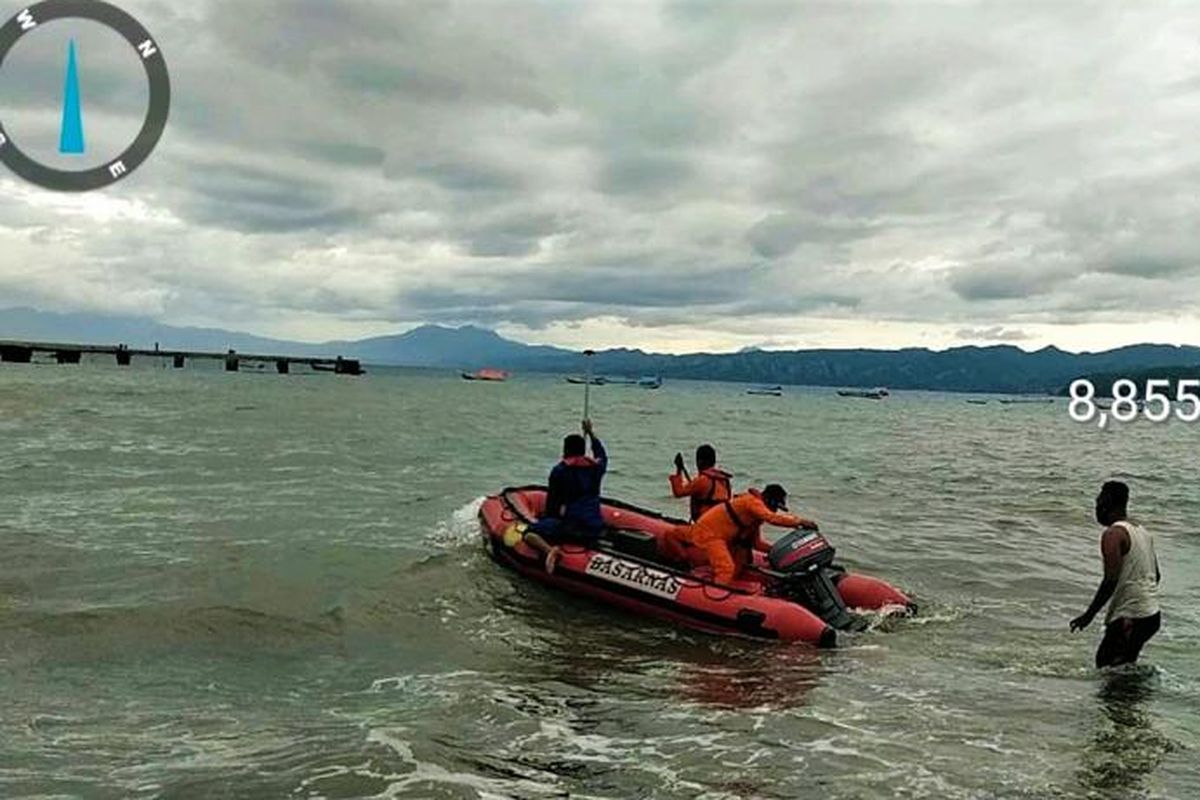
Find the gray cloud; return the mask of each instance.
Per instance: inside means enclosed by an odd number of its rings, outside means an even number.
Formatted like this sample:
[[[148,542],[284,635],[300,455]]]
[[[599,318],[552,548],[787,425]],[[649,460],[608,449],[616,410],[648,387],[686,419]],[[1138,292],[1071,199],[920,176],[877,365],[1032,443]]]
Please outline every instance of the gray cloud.
[[[788,255],[805,243],[829,243],[848,242],[866,237],[870,228],[863,222],[831,215],[819,216],[812,214],[774,214],[765,218],[753,226],[747,233],[748,242],[757,254],[767,258],[775,258]]]
[[[184,6],[132,0],[126,5],[154,31],[171,65],[175,94],[171,126],[149,164],[106,196],[112,208],[18,192],[0,201],[0,293],[52,308],[126,309],[130,286],[156,315],[257,329],[297,316],[312,321],[312,339],[339,333],[343,324],[437,321],[542,326],[609,319],[629,329],[760,330],[753,340],[775,339],[779,320],[938,326],[949,338],[1014,341],[1037,325],[1130,324],[1129,311],[1163,320],[1190,314],[1200,296],[1199,160],[1192,148],[1200,100],[1189,30],[1200,18],[1192,7],[808,6],[768,3],[543,4],[294,0],[208,0]],[[34,139],[53,131],[56,45],[26,54],[37,82],[18,88],[0,81],[0,108],[16,109]],[[137,112],[117,55],[96,46],[92,72],[97,112],[135,123]]]
[[[1067,278],[1063,274],[1054,272],[1035,261],[1031,263],[1003,263],[967,266],[957,269],[950,279],[951,286],[961,299],[969,301],[1020,300],[1048,294]]]
[[[372,210],[362,204],[343,203],[329,185],[317,181],[255,167],[220,163],[194,162],[187,166],[186,193],[181,193],[174,210],[190,222],[248,233],[284,233],[293,231],[340,230],[364,225],[373,215]]]

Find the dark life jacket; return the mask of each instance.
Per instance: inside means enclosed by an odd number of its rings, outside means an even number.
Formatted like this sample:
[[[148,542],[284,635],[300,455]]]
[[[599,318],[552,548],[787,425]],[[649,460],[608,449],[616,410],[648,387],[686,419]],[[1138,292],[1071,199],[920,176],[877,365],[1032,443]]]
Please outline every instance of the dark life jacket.
[[[711,467],[698,473],[709,479],[709,490],[701,495],[691,494],[690,499],[690,515],[693,522],[699,519],[704,512],[732,497],[731,482],[731,475],[715,467]]]
[[[566,523],[597,530],[604,526],[601,511],[601,484],[607,465],[607,459],[602,444],[593,438],[593,448],[597,458],[582,456],[566,457],[551,470],[549,481],[549,488],[543,517],[560,517]]]

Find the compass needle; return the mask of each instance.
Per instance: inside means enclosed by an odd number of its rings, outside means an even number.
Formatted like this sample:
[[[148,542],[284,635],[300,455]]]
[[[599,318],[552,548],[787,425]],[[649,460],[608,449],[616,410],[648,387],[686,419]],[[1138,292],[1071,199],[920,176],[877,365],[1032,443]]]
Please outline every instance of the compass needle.
[[[4,66],[11,50],[28,34],[41,28],[44,24],[61,20],[86,21],[97,23],[118,35],[135,55],[147,82],[149,98],[144,119],[135,137],[125,148],[103,160],[93,157],[87,165],[75,162],[79,170],[40,162],[21,149],[7,127],[0,120],[0,163],[25,180],[49,190],[68,192],[82,192],[104,188],[124,180],[146,161],[155,149],[167,124],[171,99],[171,86],[166,62],[155,40],[141,23],[127,12],[104,0],[41,0],[0,25],[0,67]],[[67,50],[58,151],[60,155],[78,156],[87,152],[83,120],[78,40],[70,37]],[[0,106],[0,114],[7,114],[7,109]]]
[[[75,41],[71,40],[68,49],[67,66],[59,150],[61,154],[81,155],[85,152],[85,148],[80,91],[77,63]]]

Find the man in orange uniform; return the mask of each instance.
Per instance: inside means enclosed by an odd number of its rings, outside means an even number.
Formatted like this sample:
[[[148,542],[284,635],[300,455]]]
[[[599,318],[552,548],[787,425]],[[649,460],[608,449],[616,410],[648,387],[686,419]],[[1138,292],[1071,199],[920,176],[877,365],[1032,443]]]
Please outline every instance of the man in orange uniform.
[[[668,477],[673,495],[678,498],[690,497],[690,521],[695,522],[707,510],[732,498],[731,483],[732,475],[716,467],[716,450],[709,444],[704,444],[696,449],[696,465],[698,472],[694,479],[687,475],[681,454],[676,453],[675,462],[676,472]]]
[[[785,490],[779,484],[770,484],[760,493],[754,490],[736,496],[704,513],[699,520],[683,532],[689,542],[704,551],[713,570],[713,580],[719,584],[728,584],[733,580],[740,568],[750,562],[750,548],[765,551],[771,546],[762,538],[761,527],[764,523],[786,528],[818,529],[815,522],[798,516],[778,512],[787,511]],[[736,563],[731,549],[738,552],[740,563]]]

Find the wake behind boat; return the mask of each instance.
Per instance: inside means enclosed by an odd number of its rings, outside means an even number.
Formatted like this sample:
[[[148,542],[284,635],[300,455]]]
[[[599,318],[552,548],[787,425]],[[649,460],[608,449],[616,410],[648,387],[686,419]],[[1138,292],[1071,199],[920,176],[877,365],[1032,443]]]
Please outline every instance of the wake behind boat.
[[[888,614],[915,614],[916,606],[908,596],[880,579],[849,573],[833,564],[834,550],[816,531],[798,531],[782,536],[766,557],[759,553],[750,577],[725,585],[713,583],[709,566],[691,567],[669,562],[660,555],[662,541],[685,522],[612,499],[603,499],[601,507],[607,531],[594,546],[566,545],[553,575],[546,572],[541,556],[524,541],[522,532],[541,515],[546,499],[545,487],[509,488],[483,501],[479,514],[484,544],[492,559],[528,579],[611,604],[637,614],[671,622],[705,632],[753,638],[806,642],[824,647],[836,645],[837,631],[861,629],[864,623],[850,608]]]

